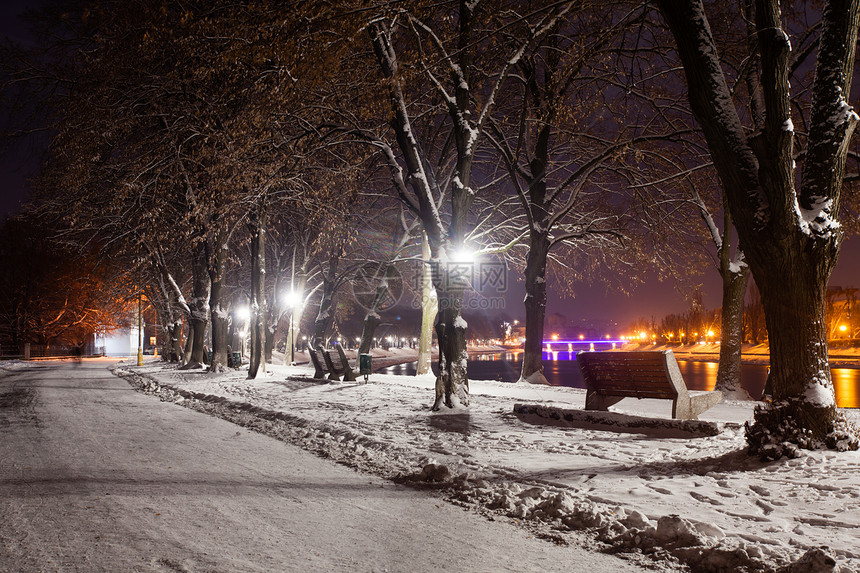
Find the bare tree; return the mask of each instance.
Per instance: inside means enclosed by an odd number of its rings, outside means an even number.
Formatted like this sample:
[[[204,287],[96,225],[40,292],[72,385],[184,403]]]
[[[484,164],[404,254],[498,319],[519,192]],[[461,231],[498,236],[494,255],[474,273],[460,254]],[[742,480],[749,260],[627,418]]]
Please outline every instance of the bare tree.
[[[814,447],[822,443],[837,449],[858,449],[857,433],[836,409],[828,359],[825,308],[826,284],[837,258],[842,235],[837,218],[846,154],[858,117],[847,103],[853,71],[857,31],[860,20],[860,2],[849,0],[827,2],[823,11],[802,173],[796,173],[794,145],[797,138],[792,121],[790,78],[790,39],[783,26],[777,1],[759,0],[755,3],[755,24],[761,63],[760,82],[764,119],[762,130],[750,133],[746,129],[733,102],[702,1],[657,0],[657,4],[675,38],[686,76],[692,110],[704,133],[750,268],[762,295],[770,342],[773,405],[758,409],[755,424],[748,428],[747,436],[752,451],[772,458],[791,453],[798,447]]]

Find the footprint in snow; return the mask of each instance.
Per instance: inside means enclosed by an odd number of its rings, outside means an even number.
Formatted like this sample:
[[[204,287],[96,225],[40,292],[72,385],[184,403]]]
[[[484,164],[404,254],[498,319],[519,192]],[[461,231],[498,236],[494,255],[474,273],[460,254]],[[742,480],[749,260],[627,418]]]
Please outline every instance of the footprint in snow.
[[[761,500],[755,500],[756,505],[760,507],[765,515],[769,515],[773,512],[775,508],[769,504]]]
[[[761,496],[766,497],[770,497],[772,492],[765,487],[753,484],[749,484],[749,489]]]
[[[695,491],[689,492],[690,496],[698,501],[711,504],[712,505],[723,505],[723,503],[717,500],[708,497]]]
[[[666,495],[672,495],[673,493],[672,491],[665,488],[660,487],[652,485],[649,484],[648,487],[654,491],[661,494]]]

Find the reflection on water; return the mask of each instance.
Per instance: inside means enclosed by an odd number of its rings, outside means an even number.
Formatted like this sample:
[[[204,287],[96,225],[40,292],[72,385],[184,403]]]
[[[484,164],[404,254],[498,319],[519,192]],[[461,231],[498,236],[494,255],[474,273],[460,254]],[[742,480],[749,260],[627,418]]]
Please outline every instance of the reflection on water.
[[[468,374],[470,378],[478,380],[495,380],[513,382],[519,379],[522,363],[522,351],[517,351],[480,355],[468,360]],[[551,385],[566,386],[578,388],[585,388],[575,358],[575,354],[567,351],[545,352],[543,354],[545,376]],[[848,408],[860,408],[860,369],[848,368],[836,368],[831,371],[838,406]],[[687,387],[692,390],[713,390],[716,380],[718,364],[713,362],[683,361],[679,359],[678,363]],[[743,364],[741,372],[741,384],[753,398],[759,398],[764,388],[767,374],[767,365]],[[415,375],[416,363],[410,363],[393,366],[379,371],[388,374]],[[436,362],[432,365],[436,372]]]

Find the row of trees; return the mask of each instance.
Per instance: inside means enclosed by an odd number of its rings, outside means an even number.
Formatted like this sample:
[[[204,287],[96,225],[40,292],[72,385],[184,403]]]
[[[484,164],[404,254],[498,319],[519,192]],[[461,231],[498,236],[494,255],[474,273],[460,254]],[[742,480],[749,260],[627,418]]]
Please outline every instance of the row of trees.
[[[206,329],[210,327],[214,371],[226,365],[231,309],[246,296],[252,310],[250,377],[264,367],[275,331],[286,313],[299,320],[312,296],[318,303],[312,340],[319,344],[331,324],[336,292],[370,265],[378,296],[369,298],[362,348],[369,344],[393,272],[404,260],[421,261],[419,287],[427,318],[433,316],[441,357],[434,409],[467,407],[464,251],[501,258],[523,271],[526,285],[526,345],[522,379],[542,381],[541,347],[548,279],[561,285],[597,275],[633,276],[656,269],[663,274],[682,273],[691,261],[685,235],[712,238],[724,287],[720,388],[738,387],[742,301],[750,273],[761,289],[771,344],[775,404],[762,413],[750,439],[762,445],[769,429],[791,442],[808,429],[816,439],[858,445],[834,406],[823,325],[825,287],[843,236],[837,218],[848,150],[857,117],[848,105],[858,18],[857,2],[831,0],[820,15],[800,3],[781,14],[776,1],[717,3],[706,10],[703,2],[603,3],[563,1],[543,5],[511,0],[380,3],[368,0],[283,7],[276,3],[106,1],[93,8],[41,13],[34,20],[60,39],[39,55],[9,51],[11,85],[38,86],[50,112],[51,152],[39,184],[38,207],[79,246],[95,244],[138,276],[188,368],[202,363]],[[182,320],[191,328],[183,349],[177,334]],[[703,219],[701,228],[684,223],[692,211]]]
[[[99,257],[97,253],[90,250],[73,249],[63,242],[52,239],[54,229],[47,229],[31,219],[20,217],[7,220],[0,228],[0,325],[0,344],[16,349],[19,354],[27,343],[42,345],[83,348],[92,338],[93,334],[129,325],[126,319],[133,285],[126,283],[126,275]]]

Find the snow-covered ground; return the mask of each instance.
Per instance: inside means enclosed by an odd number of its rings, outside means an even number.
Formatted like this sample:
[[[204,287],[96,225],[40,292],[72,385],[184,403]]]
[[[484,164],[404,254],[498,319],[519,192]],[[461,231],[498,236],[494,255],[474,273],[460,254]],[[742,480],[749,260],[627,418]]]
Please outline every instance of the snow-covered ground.
[[[582,410],[585,392],[579,389],[471,380],[471,408],[456,413],[430,412],[434,396],[434,378],[372,375],[369,382],[315,382],[306,366],[271,366],[255,380],[247,380],[247,369],[214,375],[201,370],[182,371],[156,360],[139,367],[123,364],[116,371],[140,389],[274,436],[363,471],[432,489],[447,499],[497,519],[503,515],[551,542],[589,539],[595,548],[653,557],[660,568],[675,569],[678,561],[697,571],[832,571],[834,559],[837,571],[860,571],[860,452],[803,451],[800,458],[765,463],[745,454],[743,423],[752,418],[753,402],[723,402],[699,417],[710,424],[698,426],[671,422],[669,401],[625,399],[612,409],[632,416],[605,416],[606,425],[572,415],[573,423],[514,413],[514,404],[543,405],[546,411]],[[658,424],[636,424],[640,416],[665,420]],[[845,411],[854,422],[860,421],[857,410]]]

